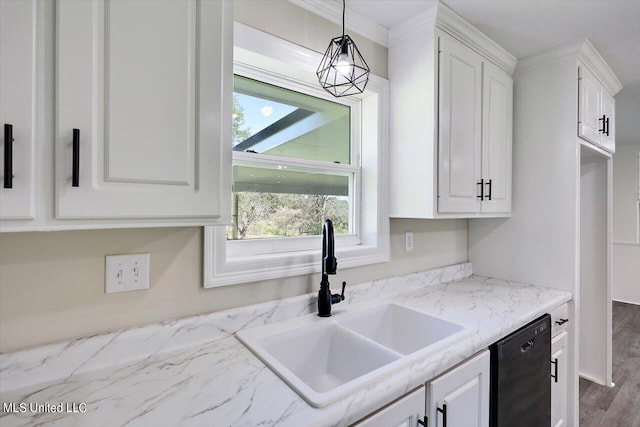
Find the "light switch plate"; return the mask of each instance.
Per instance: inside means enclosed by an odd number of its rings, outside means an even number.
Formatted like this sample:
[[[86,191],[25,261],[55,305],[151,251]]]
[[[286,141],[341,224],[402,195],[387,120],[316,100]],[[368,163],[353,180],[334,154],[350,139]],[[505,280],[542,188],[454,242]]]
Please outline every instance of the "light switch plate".
[[[149,289],[149,278],[150,256],[147,252],[147,254],[111,255],[106,255],[105,282],[105,293],[112,293],[129,291],[145,289]]]
[[[405,252],[409,252],[414,250],[414,239],[413,232],[406,232],[405,235]]]

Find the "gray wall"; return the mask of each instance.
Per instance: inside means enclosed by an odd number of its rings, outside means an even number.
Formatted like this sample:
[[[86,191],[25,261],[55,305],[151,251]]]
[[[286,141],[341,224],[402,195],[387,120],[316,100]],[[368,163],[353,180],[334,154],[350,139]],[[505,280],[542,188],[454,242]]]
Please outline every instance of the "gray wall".
[[[614,300],[640,304],[640,256],[640,202],[638,198],[638,154],[640,150],[640,141],[635,145],[622,145],[617,147],[613,160],[613,221],[612,296]]]

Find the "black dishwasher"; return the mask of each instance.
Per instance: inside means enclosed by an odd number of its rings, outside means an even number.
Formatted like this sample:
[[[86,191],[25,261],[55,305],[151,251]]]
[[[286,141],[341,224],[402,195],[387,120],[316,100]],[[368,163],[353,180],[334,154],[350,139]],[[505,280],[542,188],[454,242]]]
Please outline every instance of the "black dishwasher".
[[[490,427],[532,427],[549,426],[551,421],[551,388],[550,373],[551,351],[551,319],[548,313],[537,319],[490,346],[491,361],[490,400]]]

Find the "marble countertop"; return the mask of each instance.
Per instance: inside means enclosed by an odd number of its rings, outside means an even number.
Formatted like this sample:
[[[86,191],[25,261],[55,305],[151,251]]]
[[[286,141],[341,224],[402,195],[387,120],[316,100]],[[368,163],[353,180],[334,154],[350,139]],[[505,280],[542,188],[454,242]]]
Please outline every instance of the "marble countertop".
[[[346,426],[443,372],[528,322],[569,300],[572,295],[562,291],[471,275],[471,265],[467,263],[353,286],[347,292],[348,304],[377,298],[384,302],[396,302],[468,327],[473,333],[441,352],[402,368],[340,401],[323,408],[315,408],[309,405],[235,338],[234,334],[239,330],[311,313],[315,310],[315,300],[312,294],[247,307],[17,352],[0,355],[0,426],[37,425],[80,426]]]

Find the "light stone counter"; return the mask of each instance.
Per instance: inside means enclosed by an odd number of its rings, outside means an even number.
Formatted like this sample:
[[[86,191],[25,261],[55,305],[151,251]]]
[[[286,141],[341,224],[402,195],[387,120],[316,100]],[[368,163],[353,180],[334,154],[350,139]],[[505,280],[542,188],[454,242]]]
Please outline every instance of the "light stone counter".
[[[463,325],[471,329],[472,333],[446,350],[402,368],[341,401],[323,408],[312,408],[234,337],[236,331],[315,312],[315,294],[307,295],[78,340],[0,355],[0,401],[3,405],[0,421],[2,427],[35,425],[76,426],[319,426],[348,425],[441,373],[530,321],[569,300],[571,294],[557,290],[471,275],[471,265],[466,263],[409,275],[348,286],[345,304],[377,299],[381,302],[396,302]],[[20,403],[54,405],[63,403],[62,409],[87,412],[20,412]],[[16,413],[6,412],[6,403],[16,403]]]

